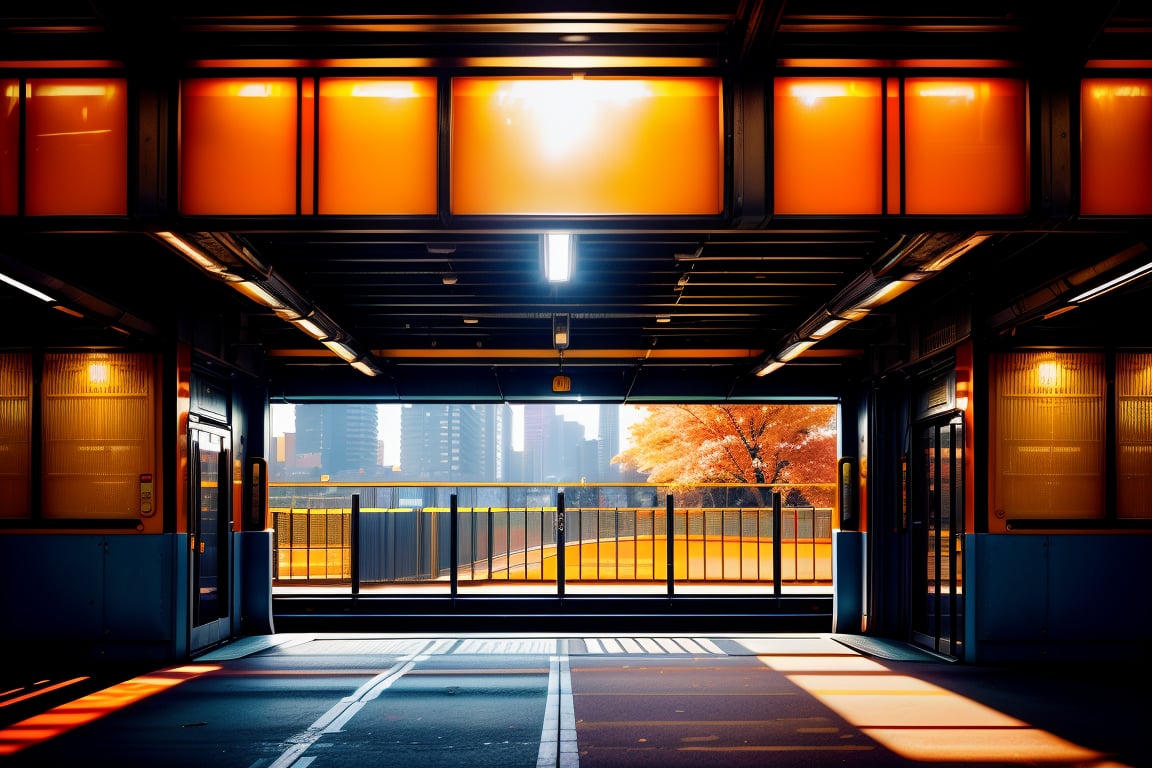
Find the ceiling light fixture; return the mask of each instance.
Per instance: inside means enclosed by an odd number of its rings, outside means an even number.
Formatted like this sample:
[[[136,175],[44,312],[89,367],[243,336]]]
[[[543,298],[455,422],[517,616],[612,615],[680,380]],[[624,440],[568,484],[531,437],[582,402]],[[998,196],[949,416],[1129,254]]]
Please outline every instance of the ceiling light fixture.
[[[290,321],[314,339],[321,341],[328,338],[328,333],[323,329],[309,316],[304,318],[297,318]]]
[[[3,282],[28,294],[43,301],[51,303],[56,301],[54,298],[24,283],[3,273],[0,273],[0,282]]]
[[[355,369],[366,375],[374,377],[380,373],[373,364],[364,357],[351,361],[350,365]]]
[[[335,354],[347,362],[352,363],[358,359],[358,354],[352,347],[340,341],[334,340],[326,340],[321,343]]]
[[[223,278],[227,279],[229,268],[209,255],[204,251],[192,245],[183,238],[171,232],[163,231],[155,233],[157,237],[173,248],[199,268]]]
[[[545,277],[550,282],[567,282],[571,279],[574,244],[574,237],[571,233],[563,232],[550,232],[541,236],[541,248]]]
[[[932,277],[981,244],[990,239],[990,235],[983,233],[924,233],[916,235],[902,235],[869,270],[860,275],[841,291],[826,305],[799,325],[797,329],[779,342],[777,351],[767,356],[753,372],[758,376],[765,376],[798,357],[817,343]]]
[[[1100,296],[1118,288],[1147,274],[1152,271],[1152,262],[1149,262],[1070,299],[1070,303],[1074,304],[1084,302]]]
[[[349,336],[319,308],[314,307],[294,288],[258,259],[244,242],[229,233],[196,232],[185,235],[165,231],[155,233],[155,237],[211,276],[223,281],[252,301],[271,310],[277,317],[288,322],[324,345],[358,370],[375,376],[379,371],[371,361],[371,354],[360,355]]]
[[[232,283],[237,290],[256,302],[276,311],[284,311],[288,309],[282,301],[273,295],[265,288],[258,283],[244,280]]]
[[[816,343],[813,339],[802,339],[789,344],[776,355],[776,359],[782,363],[787,363],[799,356]]]
[[[773,359],[770,360],[755,371],[755,376],[764,376],[777,370],[786,364],[782,361]]]

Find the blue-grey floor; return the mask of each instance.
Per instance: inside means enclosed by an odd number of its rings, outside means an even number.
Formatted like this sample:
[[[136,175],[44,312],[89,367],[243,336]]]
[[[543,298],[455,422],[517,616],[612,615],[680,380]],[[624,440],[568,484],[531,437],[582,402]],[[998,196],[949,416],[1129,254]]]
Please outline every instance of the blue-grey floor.
[[[184,664],[125,672],[117,678],[39,680],[0,691],[0,764],[19,766],[234,766],[238,768],[320,768],[382,766],[600,767],[757,766],[1086,766],[1097,768],[1152,765],[1146,724],[1152,708],[1142,690],[1143,665],[975,666],[957,664],[891,641],[863,644],[832,634],[590,635],[327,633],[244,637]],[[10,665],[5,677],[20,675]]]

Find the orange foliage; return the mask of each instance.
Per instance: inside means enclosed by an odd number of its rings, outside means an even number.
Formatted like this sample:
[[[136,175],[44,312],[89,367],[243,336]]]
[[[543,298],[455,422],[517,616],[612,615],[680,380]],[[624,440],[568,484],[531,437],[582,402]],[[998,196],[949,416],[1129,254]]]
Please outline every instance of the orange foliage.
[[[836,405],[767,404],[763,405],[681,405],[648,407],[646,417],[630,427],[630,447],[613,460],[647,476],[649,482],[670,485],[697,483],[793,484],[834,483],[836,478]],[[800,487],[786,505],[808,504],[830,506],[834,497],[833,488]],[[788,489],[780,489],[788,496]]]

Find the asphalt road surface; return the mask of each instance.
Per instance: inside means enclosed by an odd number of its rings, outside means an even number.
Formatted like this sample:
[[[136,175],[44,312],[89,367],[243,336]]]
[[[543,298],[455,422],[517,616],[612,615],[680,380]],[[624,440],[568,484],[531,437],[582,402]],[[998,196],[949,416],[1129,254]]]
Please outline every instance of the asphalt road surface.
[[[284,634],[244,638],[180,666],[124,671],[118,678],[46,677],[0,691],[0,766],[312,768],[425,767],[642,768],[777,766],[1031,766],[1101,768],[1152,766],[1152,753],[1145,738],[1149,704],[1138,696],[1137,671],[1112,667],[1010,668],[965,666],[887,640],[861,651],[837,634],[694,636],[417,636],[374,634]]]

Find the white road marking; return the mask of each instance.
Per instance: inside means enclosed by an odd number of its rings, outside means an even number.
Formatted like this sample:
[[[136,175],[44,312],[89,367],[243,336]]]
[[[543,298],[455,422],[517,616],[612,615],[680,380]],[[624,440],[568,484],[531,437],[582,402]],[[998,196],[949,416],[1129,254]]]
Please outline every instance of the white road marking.
[[[407,672],[413,668],[418,660],[428,658],[425,654],[398,659],[398,665],[376,676],[361,686],[352,694],[342,699],[304,731],[288,739],[288,746],[268,768],[303,768],[314,758],[302,758],[303,753],[325,734],[339,732],[346,723],[369,701],[373,700]]]
[[[704,655],[728,655],[725,651],[707,638],[671,638],[663,637],[651,638],[643,637],[641,638],[584,638],[587,654],[681,654]]]
[[[537,764],[537,768],[578,768],[579,761],[568,649],[568,640],[561,639],[558,654],[550,659],[550,666],[546,707]]]

